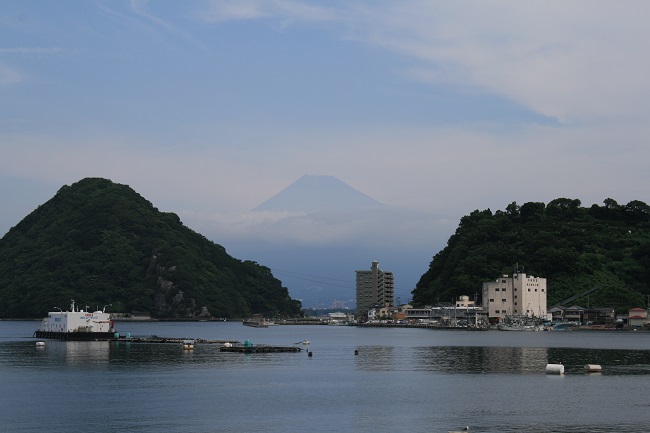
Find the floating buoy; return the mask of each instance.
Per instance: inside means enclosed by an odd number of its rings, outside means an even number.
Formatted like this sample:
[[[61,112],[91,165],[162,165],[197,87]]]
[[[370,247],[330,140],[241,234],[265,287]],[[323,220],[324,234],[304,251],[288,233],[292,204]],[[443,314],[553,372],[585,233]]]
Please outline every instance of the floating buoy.
[[[227,347],[231,347],[233,346],[232,343],[228,342],[227,342],[222,346]]]
[[[547,364],[546,367],[546,373],[549,374],[560,374],[560,375],[564,374],[564,366],[561,364]]]
[[[601,365],[593,364],[586,364],[584,367],[585,371],[588,372],[602,372],[602,370],[603,370]]]
[[[41,341],[39,341],[35,343],[36,347],[43,347],[45,346],[45,342]]]
[[[312,357],[312,352],[310,351],[308,351],[308,356],[311,357]]]
[[[359,353],[358,349],[357,351],[356,349],[354,352],[355,355],[358,355]]]

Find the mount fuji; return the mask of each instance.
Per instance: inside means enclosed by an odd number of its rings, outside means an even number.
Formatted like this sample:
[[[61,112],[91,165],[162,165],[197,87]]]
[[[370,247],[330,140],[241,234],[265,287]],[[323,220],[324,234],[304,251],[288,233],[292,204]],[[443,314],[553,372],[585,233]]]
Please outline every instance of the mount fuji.
[[[381,270],[394,272],[395,278],[395,298],[405,302],[422,274],[426,272],[432,256],[446,240],[450,223],[439,216],[382,203],[333,176],[321,175],[304,175],[246,213],[234,215],[218,224],[213,221],[201,232],[218,241],[235,257],[244,257],[268,267],[279,280],[288,288],[292,298],[301,300],[304,307],[331,307],[334,300],[341,301],[348,307],[354,307],[356,270],[370,269],[374,260],[379,261]]]
[[[385,205],[369,196],[355,189],[344,182],[333,176],[304,175],[290,185],[253,209],[253,211],[309,212],[365,210],[384,206]]]

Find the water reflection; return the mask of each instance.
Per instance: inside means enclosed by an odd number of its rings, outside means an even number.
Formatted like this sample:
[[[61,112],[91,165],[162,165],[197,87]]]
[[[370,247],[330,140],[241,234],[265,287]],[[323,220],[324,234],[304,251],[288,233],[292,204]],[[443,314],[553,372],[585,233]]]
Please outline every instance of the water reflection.
[[[450,373],[524,373],[539,372],[541,366],[542,372],[548,362],[548,349],[544,348],[487,347],[447,347],[416,348],[416,355],[417,360],[422,369]]]
[[[391,346],[362,346],[357,349],[357,355],[355,355],[355,363],[357,367],[362,370],[375,371],[390,371],[396,369],[395,351],[395,347]]]
[[[502,374],[545,374],[546,365],[550,363],[562,363],[565,367],[565,373],[584,373],[585,364],[597,364],[603,367],[602,374],[609,375],[650,374],[650,351],[589,349],[524,347],[467,347],[449,346],[419,347],[396,349],[394,346],[360,346],[355,361],[356,367],[361,370],[374,371],[386,371],[403,370],[471,374],[483,373]]]
[[[47,340],[44,347],[38,347],[32,342],[13,342],[0,345],[0,362],[19,367],[54,369],[66,366],[77,368],[113,368],[120,369],[127,365],[131,368],[148,368],[152,366],[176,368],[180,365],[199,365],[226,364],[244,367],[248,365],[281,365],[303,357],[295,354],[249,354],[227,353],[220,352],[220,344],[209,344],[195,345],[194,350],[184,350],[180,344],[154,344],[130,342],[86,341],[69,341]]]
[[[571,349],[549,348],[549,358],[555,362],[562,363],[565,367],[565,372],[578,372],[583,370],[585,364],[597,364],[603,366],[603,374],[650,374],[650,351],[644,350],[615,350],[593,349]]]

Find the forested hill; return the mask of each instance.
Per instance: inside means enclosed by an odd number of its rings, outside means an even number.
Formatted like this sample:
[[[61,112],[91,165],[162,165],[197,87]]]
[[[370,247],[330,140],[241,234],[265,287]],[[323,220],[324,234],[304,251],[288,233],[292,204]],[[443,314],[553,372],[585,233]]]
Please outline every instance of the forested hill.
[[[647,296],[650,292],[650,206],[640,201],[633,201],[623,206],[611,199],[605,200],[603,206],[595,205],[585,209],[579,200],[560,198],[547,203],[529,202],[520,206],[513,202],[503,211],[477,210],[462,218],[456,232],[450,238],[446,247],[434,257],[427,272],[422,276],[413,292],[414,305],[431,305],[440,302],[451,302],[456,296],[469,295],[472,300],[477,293],[479,302],[483,282],[494,280],[503,274],[511,274],[516,263],[526,274],[547,278],[549,307],[594,287],[599,288],[587,297],[575,299],[570,304],[615,307],[621,311],[631,307],[646,307]]]
[[[290,298],[288,292],[267,268],[250,261],[240,261],[228,255],[223,247],[184,226],[175,214],[161,212],[129,187],[98,178],[86,178],[70,186],[63,186],[56,195],[22,220],[0,240],[0,318],[42,317],[55,307],[66,308],[73,298],[79,306],[101,307],[112,303],[111,312],[149,312],[153,317],[167,318],[212,317],[243,317],[254,313],[290,315],[300,314],[300,303]]]

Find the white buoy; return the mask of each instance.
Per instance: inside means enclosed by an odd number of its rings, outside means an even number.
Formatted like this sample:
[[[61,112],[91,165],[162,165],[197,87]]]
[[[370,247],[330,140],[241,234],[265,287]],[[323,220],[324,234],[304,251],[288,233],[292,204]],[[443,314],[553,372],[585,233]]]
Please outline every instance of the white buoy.
[[[233,346],[232,343],[228,342],[226,342],[222,345],[225,347],[231,347]]]
[[[593,364],[586,364],[584,367],[585,371],[588,372],[602,372],[603,370],[601,365]]]
[[[546,373],[549,374],[560,374],[560,375],[564,374],[564,366],[561,364],[547,364],[546,367]]]
[[[41,341],[39,341],[35,343],[36,347],[43,347],[45,346],[45,342]]]

